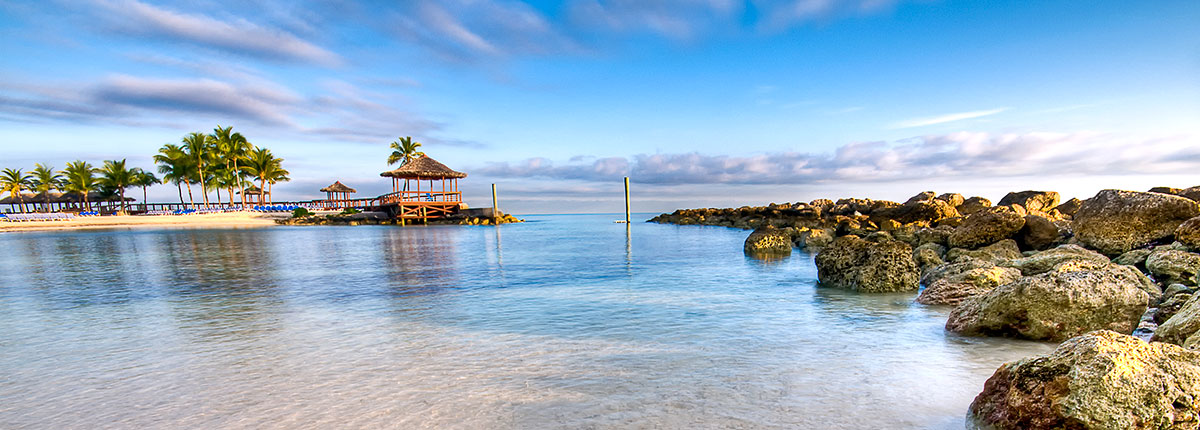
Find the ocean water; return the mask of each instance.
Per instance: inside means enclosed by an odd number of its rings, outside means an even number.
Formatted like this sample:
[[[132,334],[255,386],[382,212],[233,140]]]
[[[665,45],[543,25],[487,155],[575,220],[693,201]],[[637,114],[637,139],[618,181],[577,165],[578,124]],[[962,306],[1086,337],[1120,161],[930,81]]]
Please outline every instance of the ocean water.
[[[0,429],[134,428],[207,429],[252,428],[653,429],[784,428],[815,429],[961,429],[967,406],[1000,363],[1053,350],[1052,343],[958,337],[942,330],[949,309],[914,304],[915,294],[864,295],[817,286],[812,256],[801,252],[783,260],[761,261],[742,255],[745,231],[713,227],[613,223],[614,215],[527,216],[528,223],[490,227],[283,227],[256,229],[9,233],[0,236]]]

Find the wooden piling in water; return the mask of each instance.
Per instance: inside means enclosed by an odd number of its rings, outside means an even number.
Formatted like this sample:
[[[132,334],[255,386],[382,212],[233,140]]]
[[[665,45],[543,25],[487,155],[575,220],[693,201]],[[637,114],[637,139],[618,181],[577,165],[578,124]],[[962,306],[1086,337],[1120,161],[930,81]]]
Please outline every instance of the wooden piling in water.
[[[492,183],[491,186],[492,195],[493,211],[493,220],[499,217],[500,213],[497,202],[497,197],[496,184]]]
[[[631,218],[630,213],[630,186],[629,177],[624,177],[624,186],[625,208],[625,220],[626,224],[630,223]]]

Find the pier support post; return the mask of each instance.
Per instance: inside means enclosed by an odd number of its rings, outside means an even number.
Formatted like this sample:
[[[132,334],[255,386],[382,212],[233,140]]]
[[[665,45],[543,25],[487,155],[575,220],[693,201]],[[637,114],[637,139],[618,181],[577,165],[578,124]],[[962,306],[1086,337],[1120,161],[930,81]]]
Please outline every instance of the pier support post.
[[[624,186],[625,208],[625,221],[627,225],[631,219],[630,212],[630,186],[629,177],[624,177]]]
[[[497,197],[496,184],[492,183],[491,186],[492,195],[493,211],[493,219],[499,218],[499,210],[497,202]]]

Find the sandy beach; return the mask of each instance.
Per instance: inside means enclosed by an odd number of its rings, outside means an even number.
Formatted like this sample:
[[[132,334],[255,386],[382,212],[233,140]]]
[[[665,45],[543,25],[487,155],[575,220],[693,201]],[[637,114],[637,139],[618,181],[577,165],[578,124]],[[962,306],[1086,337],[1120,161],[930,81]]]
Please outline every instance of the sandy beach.
[[[230,212],[226,213],[174,216],[118,216],[84,217],[66,221],[0,222],[0,232],[33,231],[87,229],[144,228],[178,227],[193,228],[265,227],[277,225],[275,220],[286,218],[291,214],[281,213]]]

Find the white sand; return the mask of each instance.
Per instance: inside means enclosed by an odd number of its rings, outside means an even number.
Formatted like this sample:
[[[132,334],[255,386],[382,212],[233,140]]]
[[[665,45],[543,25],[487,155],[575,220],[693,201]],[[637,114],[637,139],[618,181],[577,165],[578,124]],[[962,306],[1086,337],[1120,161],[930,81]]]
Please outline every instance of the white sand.
[[[52,230],[94,229],[164,227],[208,228],[251,227],[264,227],[277,225],[275,220],[290,217],[290,213],[231,212],[210,214],[147,216],[116,216],[82,217],[67,221],[0,222],[0,232]]]

